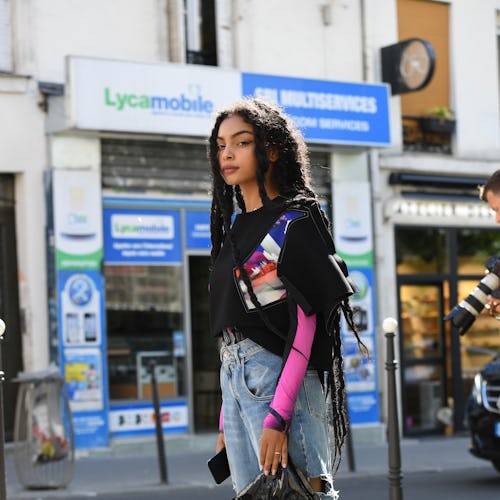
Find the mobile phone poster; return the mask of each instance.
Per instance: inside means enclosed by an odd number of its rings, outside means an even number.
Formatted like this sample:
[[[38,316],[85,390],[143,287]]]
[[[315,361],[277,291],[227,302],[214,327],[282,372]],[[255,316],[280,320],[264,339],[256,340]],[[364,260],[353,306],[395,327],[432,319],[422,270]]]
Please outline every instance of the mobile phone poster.
[[[55,253],[55,265],[57,297],[58,361],[64,379],[72,413],[76,448],[87,448],[106,447],[109,439],[107,369],[104,335],[104,280],[101,270],[103,250],[101,194],[99,173],[94,171],[54,170],[52,174],[53,230]]]
[[[369,352],[369,358],[360,352],[356,339],[344,320],[342,327],[343,352],[350,421],[354,424],[366,424],[380,422],[379,396],[377,374],[375,298],[374,288],[372,220],[369,183],[365,182],[336,181],[333,186],[334,209],[333,216],[335,231],[334,235],[337,253],[344,259],[348,266],[351,279],[355,282],[358,290],[350,299],[354,312],[354,320],[362,340]]]

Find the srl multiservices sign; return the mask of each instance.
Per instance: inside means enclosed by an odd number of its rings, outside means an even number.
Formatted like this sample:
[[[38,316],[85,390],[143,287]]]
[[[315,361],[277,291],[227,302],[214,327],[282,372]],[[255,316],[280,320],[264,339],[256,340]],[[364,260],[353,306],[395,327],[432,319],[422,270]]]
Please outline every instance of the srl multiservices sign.
[[[329,81],[247,73],[206,66],[167,64],[149,64],[77,57],[68,57],[67,106],[71,127],[81,129],[183,135],[208,137],[216,111],[244,96],[258,96],[278,103],[291,115],[309,142],[333,143],[366,146],[390,146],[390,136],[387,85]]]

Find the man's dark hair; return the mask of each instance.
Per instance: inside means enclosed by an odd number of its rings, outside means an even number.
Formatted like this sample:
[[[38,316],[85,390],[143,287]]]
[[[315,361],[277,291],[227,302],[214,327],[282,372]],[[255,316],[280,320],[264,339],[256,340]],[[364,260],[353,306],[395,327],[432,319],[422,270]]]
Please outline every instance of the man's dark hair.
[[[488,192],[499,193],[500,195],[500,169],[492,174],[488,179],[486,183],[482,186],[480,186],[480,197],[483,201],[487,201],[486,196]]]

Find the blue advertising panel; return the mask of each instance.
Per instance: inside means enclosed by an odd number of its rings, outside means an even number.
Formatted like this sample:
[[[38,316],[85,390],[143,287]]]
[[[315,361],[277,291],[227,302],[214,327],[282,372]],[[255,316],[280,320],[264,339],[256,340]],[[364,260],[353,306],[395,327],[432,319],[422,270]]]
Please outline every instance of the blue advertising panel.
[[[180,212],[176,210],[153,210],[136,208],[132,209],[114,208],[105,208],[103,215],[104,241],[104,259],[107,264],[144,264],[153,265],[180,264],[182,259]]]
[[[210,231],[210,212],[206,211],[201,211],[187,210],[185,213],[185,236],[186,248],[191,249],[200,249],[207,250],[211,248]]]
[[[107,362],[104,339],[104,302],[103,293],[104,283],[102,275],[99,271],[87,270],[77,271],[59,270],[57,276],[59,304],[58,317],[59,363],[63,375],[72,413],[76,448],[87,448],[104,447],[108,445],[108,397]]]
[[[348,329],[344,321],[343,328],[343,346],[344,368],[348,398],[349,416],[352,424],[359,424],[376,423],[380,421],[380,417],[377,374],[376,332],[375,310],[373,296],[373,268],[351,268],[349,274],[358,287],[359,292],[350,298],[354,313],[354,318],[361,338],[370,353],[369,357],[364,356],[360,351],[355,337]]]
[[[113,437],[127,437],[145,435],[154,435],[156,429],[154,408],[151,401],[135,401],[128,403],[112,403],[109,414],[110,430]],[[167,433],[188,432],[188,409],[186,401],[162,401],[160,404],[160,414],[163,432]]]
[[[388,86],[384,84],[369,84],[295,78],[248,73],[242,73],[242,96],[252,95],[276,102],[292,117],[307,141],[372,146],[390,146],[389,106],[388,101],[389,97]]]

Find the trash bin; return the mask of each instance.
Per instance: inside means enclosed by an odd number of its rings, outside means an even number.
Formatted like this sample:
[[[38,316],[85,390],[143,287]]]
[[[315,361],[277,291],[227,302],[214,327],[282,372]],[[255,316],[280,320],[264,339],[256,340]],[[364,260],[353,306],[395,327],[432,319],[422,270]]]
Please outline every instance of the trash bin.
[[[48,370],[29,373],[20,373],[13,381],[20,384],[16,406],[14,436],[14,462],[17,477],[22,486],[28,489],[65,488],[73,477],[74,463],[74,436],[71,412],[68,398],[64,385],[64,380],[56,366],[52,365]]]

